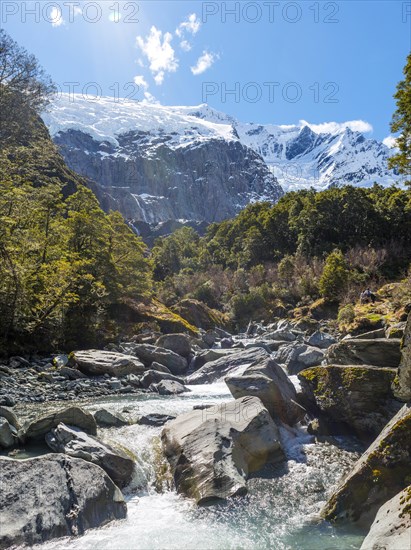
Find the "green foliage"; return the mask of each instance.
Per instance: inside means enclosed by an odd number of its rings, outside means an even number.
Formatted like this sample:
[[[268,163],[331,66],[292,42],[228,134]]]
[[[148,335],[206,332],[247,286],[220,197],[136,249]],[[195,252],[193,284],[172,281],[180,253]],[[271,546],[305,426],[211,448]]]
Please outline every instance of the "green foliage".
[[[327,258],[324,267],[322,275],[319,281],[319,290],[321,295],[325,298],[331,300],[338,300],[342,295],[346,289],[349,278],[349,271],[344,256],[340,250],[334,250]]]
[[[396,101],[397,108],[393,116],[391,127],[391,131],[395,133],[400,132],[400,136],[396,138],[396,144],[400,151],[389,159],[389,167],[397,169],[398,173],[403,174],[407,176],[411,176],[411,53],[407,58],[407,62],[404,68],[404,80],[400,81],[397,87],[397,91],[394,97]]]
[[[347,304],[339,309],[338,316],[337,320],[340,326],[345,326],[349,325],[354,321],[355,317],[355,309],[353,304]]]

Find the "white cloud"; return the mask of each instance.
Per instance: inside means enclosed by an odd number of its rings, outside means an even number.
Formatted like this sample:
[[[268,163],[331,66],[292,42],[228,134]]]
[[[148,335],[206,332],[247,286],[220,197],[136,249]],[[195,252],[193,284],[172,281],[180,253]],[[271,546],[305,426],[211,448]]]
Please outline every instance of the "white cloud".
[[[60,8],[56,6],[53,6],[50,12],[49,17],[49,22],[50,20],[52,26],[54,27],[58,27],[64,24],[65,23],[63,18],[62,13]]]
[[[387,146],[387,147],[392,148],[396,147],[397,144],[396,139],[394,136],[390,135],[383,139],[382,143]]]
[[[144,98],[142,101],[143,104],[157,104],[161,103],[149,92],[147,90],[144,94]]]
[[[167,72],[175,72],[178,67],[178,60],[175,56],[175,52],[171,44],[172,38],[172,34],[168,32],[164,33],[153,25],[150,30],[150,34],[145,39],[139,35],[136,40],[138,45],[150,63],[149,67],[154,77],[156,84],[159,85],[163,83],[165,74]]]
[[[180,37],[183,36],[184,32],[187,32],[193,35],[197,34],[200,28],[201,23],[196,14],[194,12],[188,16],[187,20],[182,22],[176,30],[176,35]]]
[[[180,46],[183,51],[187,52],[191,50],[192,49],[192,45],[186,40],[182,40],[180,43]]]
[[[329,122],[318,124],[312,124],[304,120],[300,120],[299,122],[301,126],[309,126],[314,132],[319,133],[328,133],[335,134],[342,133],[347,127],[353,131],[364,133],[372,132],[373,128],[371,124],[365,121],[361,120],[357,120],[349,121],[341,123],[335,122]]]
[[[147,82],[144,77],[145,76],[139,75],[134,77],[134,83],[138,86],[146,91],[149,87],[148,83]]]
[[[199,57],[195,66],[190,68],[193,75],[198,75],[203,73],[211,67],[218,57],[216,54],[205,51],[203,51],[203,54]]]

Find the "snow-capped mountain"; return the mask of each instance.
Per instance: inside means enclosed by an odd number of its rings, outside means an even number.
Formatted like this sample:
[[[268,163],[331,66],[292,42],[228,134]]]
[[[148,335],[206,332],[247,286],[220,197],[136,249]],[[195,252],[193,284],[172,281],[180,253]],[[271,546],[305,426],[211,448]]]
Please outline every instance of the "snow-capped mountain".
[[[390,151],[383,143],[365,138],[363,134],[340,125],[311,126],[307,123],[287,126],[263,125],[242,123],[230,116],[215,110],[205,104],[193,107],[172,107],[107,98],[91,101],[81,95],[63,95],[54,102],[43,118],[69,166],[89,179],[104,208],[117,208],[128,218],[153,223],[181,219],[211,222],[231,217],[251,202],[266,200],[274,202],[286,191],[310,187],[320,189],[347,184],[370,186],[375,182],[385,185],[401,182],[400,177],[386,167]]]

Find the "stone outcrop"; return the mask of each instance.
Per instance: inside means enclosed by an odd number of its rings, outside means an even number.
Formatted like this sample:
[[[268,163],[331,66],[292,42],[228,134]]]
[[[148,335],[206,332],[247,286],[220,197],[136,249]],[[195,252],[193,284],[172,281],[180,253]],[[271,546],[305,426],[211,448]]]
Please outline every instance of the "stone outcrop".
[[[411,401],[411,314],[410,312],[408,319],[402,343],[401,349],[402,355],[398,373],[393,385],[393,389],[396,397],[402,401]]]
[[[88,350],[84,351],[74,351],[73,358],[77,364],[80,371],[88,375],[94,376],[108,374],[112,376],[124,376],[130,374],[143,374],[145,370],[144,365],[136,357],[116,352],[97,350]]]
[[[276,360],[286,367],[288,374],[294,375],[300,372],[301,370],[321,364],[321,363],[324,358],[324,352],[320,349],[301,343],[290,343],[280,348],[275,355]]]
[[[97,465],[101,467],[119,487],[124,487],[130,483],[134,469],[134,460],[121,449],[115,449],[109,445],[101,442],[94,437],[88,435],[76,428],[70,427],[60,423],[57,427],[51,430],[45,437],[47,445],[55,452],[65,454],[75,458],[80,458]]]
[[[154,362],[159,363],[168,368],[173,375],[179,375],[183,374],[187,371],[188,367],[187,359],[168,349],[148,344],[135,344],[133,347],[133,351],[142,362],[148,367]]]
[[[120,413],[116,412],[112,412],[105,409],[100,409],[95,411],[93,415],[95,419],[98,426],[101,427],[119,427],[124,426],[130,424]]]
[[[58,454],[51,454],[32,459],[18,460],[0,457],[0,515],[1,519],[0,540],[0,548],[5,549],[15,545],[25,544],[31,546],[58,537],[82,535],[87,529],[99,527],[113,520],[126,518],[126,505],[120,490],[100,467],[81,460]]]
[[[400,339],[394,339],[378,338],[370,339],[351,338],[353,339],[345,339],[331,346],[327,352],[328,364],[357,365],[371,365],[375,366],[397,368],[400,362],[401,357],[400,352]]]
[[[411,470],[411,405],[404,405],[398,413],[393,417],[380,434],[358,461],[351,472],[342,481],[337,489],[333,494],[322,511],[322,517],[330,521],[339,523],[344,522],[358,523],[369,528],[373,521],[380,506],[386,502],[409,485]]]
[[[196,410],[182,415],[167,423],[162,433],[162,443],[166,456],[170,463],[177,491],[196,500],[198,505],[246,493],[246,479],[249,473],[258,470],[267,463],[281,461],[284,457],[279,438],[278,428],[259,399],[255,397],[244,397],[237,400],[202,410]]]
[[[156,346],[171,350],[181,356],[188,358],[191,353],[191,349],[190,340],[188,336],[184,334],[166,334],[159,337],[156,342]]]
[[[68,408],[42,416],[24,425],[20,435],[23,440],[36,439],[43,438],[44,435],[61,423],[79,428],[90,435],[97,435],[97,424],[92,414],[78,407],[68,407]]]
[[[399,409],[400,404],[394,400],[391,388],[391,384],[395,375],[395,370],[375,367],[359,366],[347,366],[337,365],[335,366],[316,367],[302,371],[298,375],[301,385],[304,401],[314,414],[319,414],[334,425],[329,429],[338,435],[344,426],[350,431],[354,431],[357,435],[368,440],[373,437],[377,436],[386,424]]]
[[[367,536],[363,542],[360,550],[406,550],[411,547],[411,485],[410,485],[383,505],[379,510]]]

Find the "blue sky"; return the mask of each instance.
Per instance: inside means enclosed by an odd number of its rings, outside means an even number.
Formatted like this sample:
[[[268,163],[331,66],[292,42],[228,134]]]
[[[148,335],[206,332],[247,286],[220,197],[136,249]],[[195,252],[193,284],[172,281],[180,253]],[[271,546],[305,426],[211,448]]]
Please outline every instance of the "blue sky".
[[[21,44],[35,54],[62,90],[123,97],[129,95],[134,99],[159,102],[166,105],[195,105],[205,102],[246,122],[293,124],[303,119],[311,123],[358,121],[351,125],[380,140],[389,135],[389,124],[395,105],[392,96],[411,47],[411,1],[366,1],[318,2],[311,0],[296,2],[268,1],[251,2],[243,1],[114,1],[29,1],[3,0],[1,7],[2,26]]]

